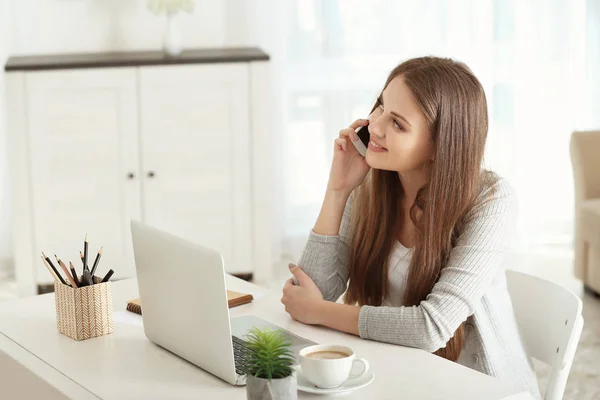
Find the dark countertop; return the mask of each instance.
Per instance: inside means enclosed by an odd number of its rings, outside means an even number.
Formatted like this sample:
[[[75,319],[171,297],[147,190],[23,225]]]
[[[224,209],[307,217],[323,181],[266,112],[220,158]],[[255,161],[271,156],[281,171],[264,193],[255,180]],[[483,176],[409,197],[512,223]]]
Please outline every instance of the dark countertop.
[[[10,57],[4,68],[6,72],[17,71],[33,71],[67,69],[102,68],[117,67],[130,67],[160,65],[179,65],[188,64],[221,63],[260,61],[268,61],[270,56],[258,48],[250,47],[244,48],[214,48],[185,50],[177,57],[169,57],[162,51],[140,51],[93,53],[65,54],[20,56]]]

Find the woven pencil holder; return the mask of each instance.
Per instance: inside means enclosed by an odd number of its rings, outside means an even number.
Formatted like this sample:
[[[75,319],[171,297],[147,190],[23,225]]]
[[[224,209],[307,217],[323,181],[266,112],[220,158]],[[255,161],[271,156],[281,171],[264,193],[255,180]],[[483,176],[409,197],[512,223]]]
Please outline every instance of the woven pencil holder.
[[[99,283],[79,288],[75,288],[58,283],[54,283],[57,326],[59,332],[78,341],[109,334],[114,331],[113,312],[111,282]],[[94,277],[95,282],[99,282],[100,278]]]

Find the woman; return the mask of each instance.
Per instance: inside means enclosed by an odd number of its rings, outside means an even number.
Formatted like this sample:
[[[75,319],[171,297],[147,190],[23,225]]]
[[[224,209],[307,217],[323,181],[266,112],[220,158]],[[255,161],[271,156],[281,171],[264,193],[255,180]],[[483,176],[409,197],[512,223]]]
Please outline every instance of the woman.
[[[282,301],[291,317],[306,324],[318,324],[373,340],[419,348],[485,373],[518,384],[540,399],[536,378],[520,338],[506,284],[504,260],[513,230],[516,214],[515,196],[507,182],[482,167],[488,124],[486,97],[481,84],[466,65],[448,59],[425,57],[405,61],[392,71],[368,119],[356,121],[335,140],[333,161],[326,193],[320,213],[297,266],[289,265],[294,277],[284,287]],[[371,139],[364,159],[349,141],[358,139],[354,129],[367,124]],[[345,292],[344,304],[334,302]]]

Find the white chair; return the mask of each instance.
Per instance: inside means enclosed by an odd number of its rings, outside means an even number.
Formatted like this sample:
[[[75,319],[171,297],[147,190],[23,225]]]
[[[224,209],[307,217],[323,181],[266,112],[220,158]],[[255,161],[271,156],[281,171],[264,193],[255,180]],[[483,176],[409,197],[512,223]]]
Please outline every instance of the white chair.
[[[562,398],[573,360],[583,327],[582,303],[579,297],[569,290],[546,280],[515,271],[508,270],[506,274],[508,289],[511,298],[519,329],[529,356],[538,360],[550,366],[551,370],[545,395],[545,400],[557,400]]]

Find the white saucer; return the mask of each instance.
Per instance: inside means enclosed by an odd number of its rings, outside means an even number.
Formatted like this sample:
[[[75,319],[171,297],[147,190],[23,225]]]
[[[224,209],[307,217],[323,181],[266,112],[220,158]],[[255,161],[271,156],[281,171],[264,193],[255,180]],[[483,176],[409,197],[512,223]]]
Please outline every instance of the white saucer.
[[[302,375],[302,371],[300,365],[296,365],[294,368],[297,374],[297,389],[308,393],[321,394],[335,394],[347,392],[362,388],[370,384],[375,379],[374,373],[370,370],[364,375],[358,378],[351,379],[347,380],[344,384],[339,387],[330,389],[319,388],[311,383]]]

